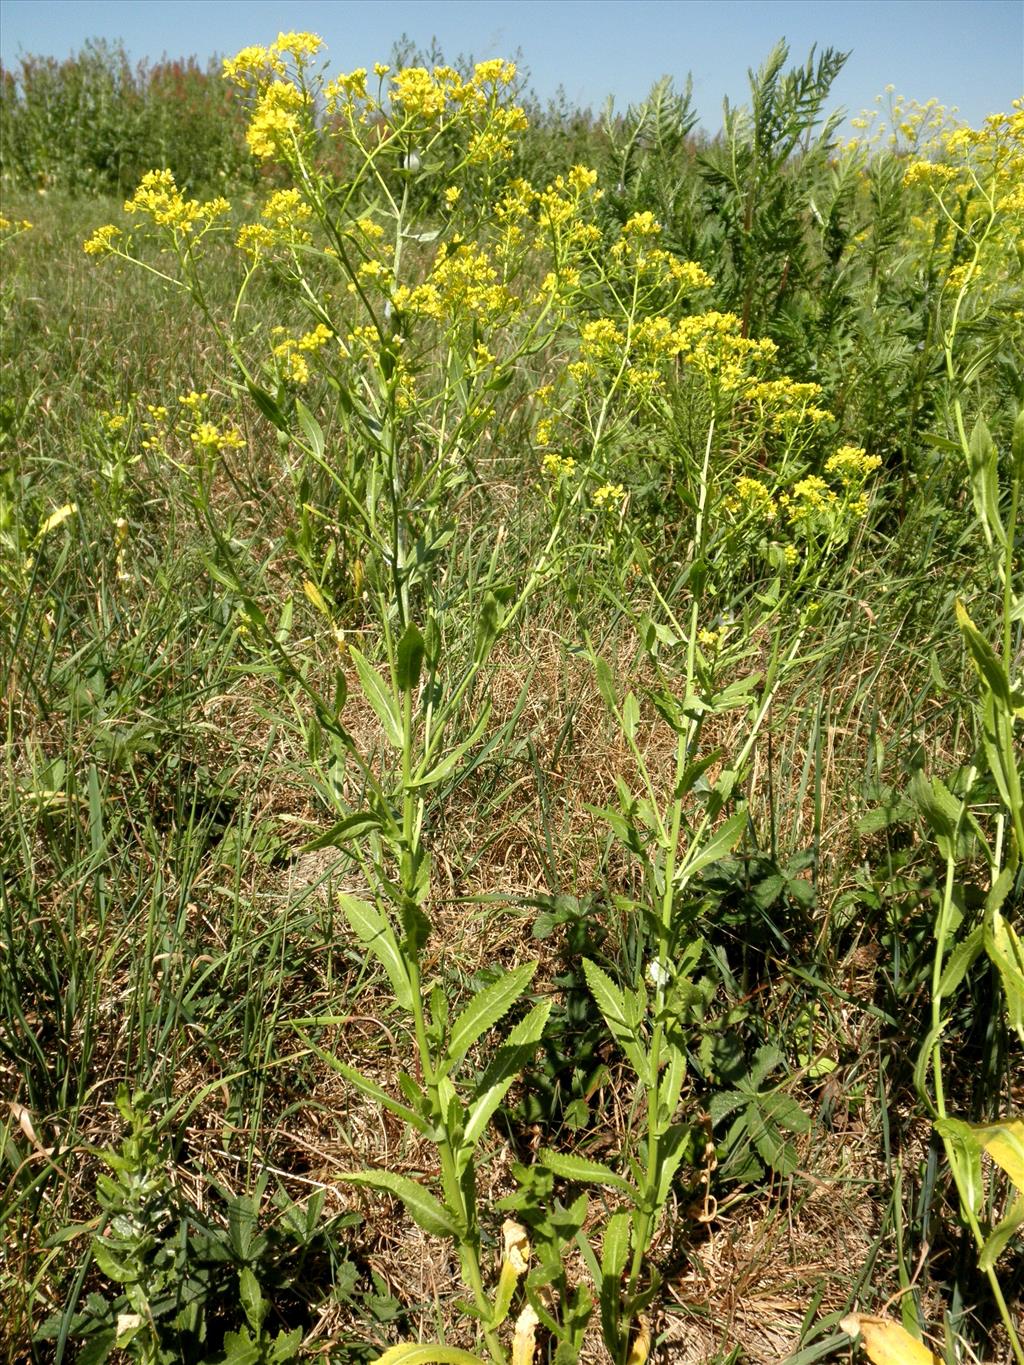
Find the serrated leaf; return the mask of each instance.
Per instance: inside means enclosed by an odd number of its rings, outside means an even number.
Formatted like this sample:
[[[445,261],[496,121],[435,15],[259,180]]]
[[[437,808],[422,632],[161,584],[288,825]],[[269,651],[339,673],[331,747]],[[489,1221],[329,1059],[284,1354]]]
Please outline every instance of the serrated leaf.
[[[413,1220],[425,1231],[437,1236],[460,1239],[461,1231],[451,1212],[434,1196],[416,1181],[389,1171],[382,1170],[339,1175],[338,1179],[345,1183],[372,1188],[386,1192],[400,1200]]]
[[[989,958],[997,968],[1006,1002],[1007,1013],[1010,1025],[1024,1041],[1024,945],[1013,927],[997,909],[986,915],[984,927],[984,945]]]
[[[534,962],[524,964],[507,973],[478,994],[460,1014],[451,1030],[445,1060],[451,1068],[457,1066],[475,1042],[513,1006],[532,979],[538,964]]]
[[[614,1189],[633,1200],[634,1196],[633,1187],[625,1179],[603,1163],[584,1158],[543,1149],[538,1155],[538,1161],[558,1177],[579,1183],[599,1185]]]
[[[622,1279],[628,1257],[630,1244],[631,1218],[627,1212],[619,1211],[610,1217],[605,1226],[600,1267],[599,1294],[602,1326],[605,1342],[611,1349],[619,1342],[620,1317],[622,1302]]]
[[[979,925],[960,943],[956,946],[946,962],[938,988],[938,995],[944,998],[953,992],[959,985],[970,968],[984,949],[984,935],[983,926]]]
[[[952,795],[939,778],[929,780],[920,769],[912,779],[909,786],[909,794],[916,808],[929,827],[943,857],[956,857],[955,839],[962,813],[962,803]]]
[[[391,692],[378,672],[355,646],[349,646],[349,652],[355,664],[363,694],[381,723],[389,743],[397,750],[403,748],[403,730],[396,704]]]
[[[509,1033],[503,1044],[491,1059],[478,1084],[474,1099],[469,1107],[464,1136],[464,1144],[458,1156],[460,1171],[465,1168],[471,1158],[474,1146],[512,1083],[530,1060],[543,1034],[551,1008],[551,1001],[544,1001],[537,1004]]]
[[[394,932],[385,916],[374,906],[348,893],[338,893],[338,902],[353,932],[362,944],[375,955],[387,974],[398,1004],[411,1014],[413,1006],[412,986]]]
[[[611,1034],[630,1062],[638,1078],[646,1086],[653,1082],[650,1072],[650,1064],[646,1050],[630,1021],[628,1005],[624,994],[603,969],[589,959],[583,959],[583,966],[587,984]]]
[[[946,1145],[947,1156],[951,1165],[955,1164],[961,1193],[970,1208],[976,1213],[980,1211],[984,1197],[981,1162],[981,1144],[969,1124],[953,1116],[935,1120],[934,1126]]]

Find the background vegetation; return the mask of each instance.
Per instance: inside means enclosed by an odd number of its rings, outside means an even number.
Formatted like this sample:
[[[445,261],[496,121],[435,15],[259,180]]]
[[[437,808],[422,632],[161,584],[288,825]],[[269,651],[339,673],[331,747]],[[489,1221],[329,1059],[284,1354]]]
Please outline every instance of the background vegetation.
[[[1024,114],[958,130],[938,106],[879,105],[857,145],[839,146],[828,100],[843,55],[772,53],[713,140],[669,80],[617,120],[530,103],[506,68],[491,79],[406,49],[393,65],[424,72],[389,108],[352,75],[283,135],[258,56],[241,65],[242,90],[190,62],[132,70],[122,53],[96,45],[63,65],[31,57],[2,78],[3,289],[0,527],[4,720],[0,942],[4,1340],[7,1360],[372,1361],[394,1342],[436,1341],[503,1360],[514,1320],[545,1360],[715,1362],[851,1359],[850,1311],[892,1319],[945,1362],[1022,1359],[1011,1326],[1024,1282],[1022,1097],[1021,547]],[[290,83],[313,86],[313,52],[282,35]],[[435,144],[428,102],[440,88],[445,112]]]

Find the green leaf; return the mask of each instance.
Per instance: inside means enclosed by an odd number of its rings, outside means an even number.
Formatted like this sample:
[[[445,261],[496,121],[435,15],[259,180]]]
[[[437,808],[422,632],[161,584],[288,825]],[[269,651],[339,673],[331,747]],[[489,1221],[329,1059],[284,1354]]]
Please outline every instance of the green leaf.
[[[1024,406],[1022,406],[1017,414],[1014,424],[1011,442],[1011,452],[1013,468],[1013,477],[1024,484]]]
[[[347,893],[338,893],[338,902],[353,932],[360,942],[373,953],[384,968],[391,982],[396,1002],[411,1014],[413,1007],[412,985],[392,927],[384,915],[373,905]]]
[[[951,1166],[955,1166],[961,1193],[968,1205],[976,1214],[980,1212],[984,1198],[984,1189],[981,1166],[982,1145],[969,1124],[957,1118],[948,1117],[934,1122],[935,1129],[943,1139]]]
[[[990,1233],[980,1251],[978,1260],[979,1268],[986,1273],[994,1267],[997,1259],[1010,1241],[1015,1239],[1018,1231],[1024,1224],[1024,1196],[1017,1201],[1008,1214]]]
[[[388,740],[394,748],[400,750],[403,746],[403,730],[396,703],[390,691],[377,671],[355,646],[349,646],[349,652],[355,664],[362,690],[366,699],[381,722]]]
[[[958,600],[956,604],[956,614],[959,626],[979,676],[994,696],[1008,712],[1012,710],[1010,685],[1006,670],[991,646],[974,624],[962,603]]]
[[[612,672],[606,661],[600,657],[595,657],[594,662],[595,674],[598,688],[607,707],[614,711],[616,704],[616,692]]]
[[[674,1176],[683,1158],[689,1150],[690,1130],[686,1124],[678,1124],[669,1128],[663,1137],[658,1150],[658,1171],[656,1193],[656,1201],[659,1208],[664,1206],[668,1198]]]
[[[1013,927],[997,909],[986,915],[984,927],[984,945],[989,958],[998,970],[1005,998],[1009,1023],[1024,1042],[1024,945]]]
[[[452,751],[433,767],[426,771],[415,776],[409,784],[413,787],[427,787],[436,785],[450,774],[465,755],[479,740],[487,726],[491,710],[491,702],[488,701],[468,736]]]
[[[239,1271],[239,1298],[248,1323],[254,1333],[258,1335],[270,1305],[263,1296],[256,1276],[250,1267],[246,1266]]]
[[[917,770],[909,785],[909,796],[931,831],[942,856],[947,859],[956,857],[956,835],[962,817],[963,807],[961,802],[953,796],[939,778],[928,779],[922,770]]]
[[[991,547],[994,540],[1002,546],[1006,545],[1006,534],[1000,517],[999,504],[998,455],[985,421],[979,417],[972,433],[969,444],[969,465],[972,495],[976,513],[981,524],[987,544]]]
[[[609,1218],[604,1231],[600,1269],[600,1287],[599,1294],[602,1328],[605,1342],[609,1349],[614,1349],[620,1338],[620,1318],[622,1303],[622,1279],[629,1253],[631,1226],[631,1218],[628,1212],[619,1211]]]
[[[635,1191],[628,1181],[603,1163],[542,1148],[536,1159],[558,1177],[579,1183],[601,1185],[615,1190],[631,1199],[635,1200]]]
[[[384,827],[379,817],[371,812],[355,812],[339,821],[323,834],[312,841],[302,846],[302,853],[332,846],[337,846],[349,840],[361,838],[370,833],[379,831]]]
[[[250,395],[265,417],[279,430],[286,432],[290,430],[288,420],[278,403],[267,391],[258,386],[252,380],[247,380],[246,386]]]
[[[470,1106],[464,1133],[464,1143],[458,1158],[460,1173],[468,1164],[475,1146],[490,1119],[511,1085],[531,1059],[542,1036],[551,1008],[551,1001],[543,1001],[535,1006],[509,1033],[503,1044],[491,1059],[478,1084],[473,1101]]]
[[[653,1083],[647,1052],[630,1021],[625,995],[605,971],[589,959],[583,959],[583,967],[588,986],[611,1034],[630,1062],[639,1080],[647,1087]]]
[[[323,461],[325,450],[325,441],[322,429],[310,410],[300,399],[295,398],[295,409],[300,428],[309,443],[315,457],[319,461]]]
[[[399,688],[404,692],[412,692],[418,684],[424,658],[425,648],[424,638],[416,625],[410,621],[398,643],[396,677]]]
[[[303,1042],[333,1070],[346,1079],[353,1087],[409,1125],[424,1134],[429,1132],[429,1124],[421,1115],[392,1097],[379,1085],[336,1057],[328,1050],[313,1042],[303,1030],[296,1025],[296,1030]]]
[[[631,690],[626,696],[623,702],[621,714],[621,720],[622,730],[627,740],[631,741],[635,739],[636,730],[640,717],[639,705],[635,695]]]
[[[957,988],[970,968],[984,949],[984,926],[978,925],[962,942],[955,947],[946,962],[938,987],[938,995],[940,999],[945,998]]]
[[[376,1360],[375,1365],[488,1365],[481,1358],[461,1349],[443,1345],[400,1344],[390,1348]]]
[[[533,962],[523,964],[503,976],[480,992],[460,1014],[452,1028],[446,1052],[445,1059],[450,1068],[456,1067],[476,1041],[504,1015],[518,999],[532,979],[538,964]]]
[[[392,1172],[382,1170],[339,1175],[337,1178],[345,1183],[374,1188],[388,1193],[399,1199],[415,1222],[425,1231],[434,1235],[459,1240],[463,1233],[451,1212],[434,1196],[416,1181]]]
[[[709,841],[702,846],[691,846],[676,875],[676,880],[679,885],[685,885],[700,870],[724,857],[731,852],[742,836],[748,824],[748,816],[746,811],[737,811],[714,833]]]

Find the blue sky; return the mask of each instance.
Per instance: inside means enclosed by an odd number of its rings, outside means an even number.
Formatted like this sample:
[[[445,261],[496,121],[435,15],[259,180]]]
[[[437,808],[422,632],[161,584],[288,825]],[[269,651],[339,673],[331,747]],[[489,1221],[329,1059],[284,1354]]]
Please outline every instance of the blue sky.
[[[8,67],[23,53],[67,56],[91,36],[123,41],[132,58],[227,55],[248,44],[271,41],[280,29],[312,30],[326,38],[333,69],[347,69],[388,58],[392,42],[404,32],[424,46],[436,35],[446,55],[511,56],[519,49],[539,97],[552,97],[561,84],[571,102],[597,108],[612,94],[619,108],[642,97],[655,79],[668,73],[681,80],[692,70],[697,107],[706,128],[719,127],[722,96],[744,99],[747,67],[758,66],[779,36],[789,39],[793,60],[804,58],[812,43],[853,51],[835,87],[833,104],[856,114],[890,83],[908,97],[959,105],[962,117],[974,122],[1024,93],[1024,0],[286,0],[0,0],[0,59]]]

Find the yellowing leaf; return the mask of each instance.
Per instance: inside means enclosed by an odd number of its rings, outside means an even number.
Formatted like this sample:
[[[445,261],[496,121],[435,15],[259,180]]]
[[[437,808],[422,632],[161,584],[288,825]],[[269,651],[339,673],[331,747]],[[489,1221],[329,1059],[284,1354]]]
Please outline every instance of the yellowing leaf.
[[[327,603],[318,587],[311,580],[304,580],[303,585],[303,589],[304,593],[313,606],[325,616],[330,618],[330,612]]]
[[[913,1338],[901,1325],[892,1320],[860,1315],[854,1313],[843,1319],[840,1324],[841,1329],[852,1337],[862,1336],[864,1348],[873,1365],[942,1365],[941,1360],[922,1343]]]
[[[987,1154],[1004,1170],[1018,1190],[1024,1194],[1024,1119],[1015,1119],[988,1125],[978,1125],[973,1128],[974,1134]]]
[[[77,503],[68,503],[54,511],[40,526],[36,539],[40,541],[49,533],[77,511]]]
[[[388,1349],[377,1361],[374,1365],[486,1365],[479,1357],[461,1349],[435,1344],[421,1345],[423,1344],[402,1343]]]

